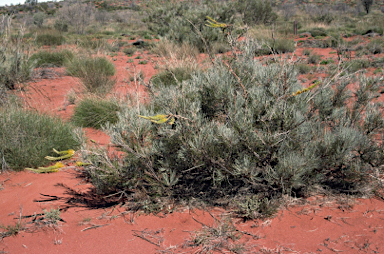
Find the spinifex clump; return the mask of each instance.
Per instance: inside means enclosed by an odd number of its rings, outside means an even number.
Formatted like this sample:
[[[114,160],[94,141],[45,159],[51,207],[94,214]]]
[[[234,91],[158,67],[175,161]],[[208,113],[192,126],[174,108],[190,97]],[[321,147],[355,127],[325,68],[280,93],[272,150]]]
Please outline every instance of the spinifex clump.
[[[134,193],[132,203],[146,209],[151,205],[161,209],[161,197],[180,201],[193,198],[214,205],[238,205],[239,212],[246,217],[256,217],[272,213],[278,199],[284,195],[305,196],[315,189],[324,188],[337,192],[361,193],[376,187],[369,175],[383,163],[382,131],[384,126],[382,104],[375,102],[384,79],[360,77],[354,90],[346,89],[353,79],[349,76],[320,81],[305,90],[296,78],[295,66],[277,62],[264,67],[254,56],[255,48],[251,40],[243,45],[242,52],[229,63],[218,58],[210,69],[193,74],[191,79],[183,82],[177,86],[159,86],[153,89],[150,103],[140,107],[125,107],[119,115],[119,122],[107,128],[111,141],[125,152],[124,161],[109,161],[94,155],[87,158],[95,163],[87,169],[98,191],[109,192],[123,191]],[[172,115],[176,119],[173,125],[152,123],[137,116],[153,116],[160,114]]]

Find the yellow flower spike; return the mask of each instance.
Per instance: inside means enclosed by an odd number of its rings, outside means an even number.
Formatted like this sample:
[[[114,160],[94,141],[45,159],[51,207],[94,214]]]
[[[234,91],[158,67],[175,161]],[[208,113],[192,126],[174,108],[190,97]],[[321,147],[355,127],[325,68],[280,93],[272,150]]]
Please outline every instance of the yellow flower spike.
[[[168,122],[169,124],[173,124],[175,120],[171,115],[159,114],[160,115],[150,116],[145,116],[137,115],[140,117],[149,120],[154,123],[159,124],[165,123]]]
[[[312,85],[308,87],[301,90],[296,91],[298,92],[292,93],[292,96],[296,96],[302,93],[307,92],[311,90],[320,84],[322,83],[319,81],[316,82]]]
[[[61,168],[64,167],[64,164],[60,162],[57,162],[55,165],[47,167],[39,167],[38,169],[26,168],[28,170],[38,173],[43,173],[58,172],[60,167]]]
[[[79,161],[77,161],[76,164],[76,166],[80,167],[83,166],[91,165],[91,163],[87,163]]]
[[[49,160],[55,161],[56,160],[61,160],[70,158],[74,155],[75,151],[72,149],[67,150],[63,151],[60,151],[60,152],[55,149],[53,149],[54,152],[60,155],[63,155],[59,157],[46,156],[45,158]]]
[[[220,23],[215,20],[212,18],[208,16],[206,16],[207,20],[208,18],[206,26],[214,28],[223,28],[223,29],[228,27],[228,25],[224,23]]]

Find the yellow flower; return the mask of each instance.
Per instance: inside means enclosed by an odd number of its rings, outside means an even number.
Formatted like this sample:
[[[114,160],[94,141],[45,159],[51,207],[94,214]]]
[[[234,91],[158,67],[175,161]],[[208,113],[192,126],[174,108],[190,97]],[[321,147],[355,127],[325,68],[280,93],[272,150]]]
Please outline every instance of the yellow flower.
[[[49,160],[55,161],[56,160],[61,160],[70,158],[74,155],[75,151],[72,149],[67,150],[63,151],[57,151],[57,150],[53,148],[53,151],[58,154],[63,156],[56,157],[48,156],[44,157]]]
[[[83,166],[91,165],[91,163],[86,163],[81,161],[77,161],[76,164],[76,166],[80,167]]]
[[[38,169],[26,168],[28,170],[38,173],[43,173],[58,172],[59,170],[59,168],[61,168],[65,166],[63,163],[59,162],[58,161],[55,165],[47,167],[38,167]]]

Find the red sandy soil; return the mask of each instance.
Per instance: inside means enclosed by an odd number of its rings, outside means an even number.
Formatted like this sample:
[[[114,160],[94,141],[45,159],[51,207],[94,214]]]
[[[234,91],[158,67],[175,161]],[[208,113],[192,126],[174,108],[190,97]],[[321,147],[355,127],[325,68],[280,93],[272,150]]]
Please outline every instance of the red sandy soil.
[[[0,243],[0,253],[133,253],[205,253],[203,247],[183,247],[189,238],[208,226],[219,227],[221,218],[231,213],[217,208],[211,208],[210,212],[194,209],[180,208],[169,214],[150,215],[128,212],[118,204],[107,204],[105,199],[97,199],[91,184],[87,182],[81,174],[82,169],[69,166],[59,172],[48,174],[37,174],[29,172],[7,172],[0,174],[0,225],[16,225],[21,216],[27,216],[41,213],[45,210],[61,208],[61,220],[57,225],[38,223],[31,223],[33,217],[21,217],[23,229],[15,236],[5,237]],[[245,222],[232,218],[238,233],[242,235],[239,241],[245,245],[244,253],[382,253],[384,249],[384,202],[377,199],[362,199],[352,200],[345,197],[336,202],[328,198],[319,196],[308,199],[303,204],[284,208],[273,218],[266,220],[255,220]],[[53,79],[40,79],[30,83],[19,95],[25,99],[27,107],[43,112],[59,116],[66,120],[70,118],[74,105],[69,105],[66,96],[71,89],[82,92],[79,80],[65,75],[63,69],[53,69],[59,74]],[[130,71],[136,72],[140,70],[145,74],[146,82],[156,71],[151,61],[156,58],[143,52],[143,59],[135,59],[136,55],[130,58],[120,53],[113,62],[117,69],[117,82],[115,92],[123,96],[127,93],[139,93],[142,101],[146,100],[145,89],[129,81]],[[86,129],[86,135],[102,146],[110,145],[109,137],[101,131]],[[323,55],[322,59],[330,58],[328,50],[315,49],[317,53]],[[148,60],[148,64],[144,65],[137,64],[143,60]],[[126,61],[134,58],[134,66]],[[210,253],[229,253],[229,251],[220,252],[216,250]],[[294,53],[301,56],[301,49]],[[73,161],[66,164],[73,165]]]

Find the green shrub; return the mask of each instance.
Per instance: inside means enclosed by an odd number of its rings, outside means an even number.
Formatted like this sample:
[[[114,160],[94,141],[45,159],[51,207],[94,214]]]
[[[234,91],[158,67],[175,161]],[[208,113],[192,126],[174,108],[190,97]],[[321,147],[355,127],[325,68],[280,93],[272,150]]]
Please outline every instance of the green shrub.
[[[270,24],[274,22],[277,18],[277,14],[273,12],[272,7],[270,3],[270,1],[256,0],[241,0],[236,3],[237,8],[243,16],[243,21],[249,25],[260,24]]]
[[[81,101],[74,109],[74,113],[71,119],[74,124],[78,126],[85,127],[90,127],[94,128],[99,129],[107,123],[113,124],[117,122],[118,120],[117,112],[121,109],[120,108],[117,102],[112,100],[102,100],[99,98],[86,98]]]
[[[235,20],[235,10],[233,5],[234,4],[228,1],[224,2],[218,2],[209,0],[205,2],[193,3],[189,1],[180,1],[176,2],[168,0],[161,3],[153,3],[146,9],[148,16],[144,20],[152,34],[156,34],[164,37],[173,42],[181,43],[187,43],[196,47],[201,52],[206,52],[207,50],[201,36],[205,39],[210,51],[213,43],[218,42],[226,42],[226,35],[219,29],[213,29],[205,25],[207,16],[214,18],[223,23],[233,24]]]
[[[0,163],[3,167],[7,166],[14,170],[21,170],[26,167],[34,167],[42,166],[49,163],[44,157],[49,155],[51,156],[58,155],[53,153],[52,148],[59,150],[76,149],[80,146],[80,141],[74,138],[73,129],[72,125],[63,122],[60,119],[30,111],[19,109],[0,109],[0,144]]]
[[[122,109],[117,124],[106,128],[113,143],[125,152],[124,161],[93,154],[84,154],[85,158],[93,163],[85,169],[99,193],[115,193],[119,191],[130,191],[132,195],[127,202],[136,209],[156,205],[160,210],[167,198],[177,203],[192,199],[205,202],[211,205],[227,205],[238,206],[238,210],[261,218],[259,211],[272,211],[271,206],[276,204],[284,195],[304,196],[321,187],[336,193],[370,193],[381,184],[369,176],[376,170],[381,171],[380,167],[384,162],[382,137],[378,135],[384,131],[383,106],[378,103],[372,103],[380,94],[382,79],[369,79],[361,75],[355,91],[348,91],[347,86],[353,81],[349,79],[317,81],[311,89],[302,91],[293,65],[277,63],[264,66],[254,58],[255,45],[251,40],[230,64],[230,69],[219,60],[209,69],[196,73],[181,86],[160,86],[150,92],[152,96],[148,104],[137,107],[127,106]],[[235,204],[235,199],[250,203],[255,211],[251,213],[249,206]],[[151,121],[137,116],[157,116]],[[166,120],[163,124],[154,123],[156,118]],[[249,201],[256,194],[256,200]]]
[[[60,32],[68,32],[68,23],[64,20],[60,19],[56,19],[54,24],[54,28]]]
[[[66,59],[71,60],[74,56],[72,52],[72,51],[67,50],[55,51],[52,52],[44,50],[34,54],[30,57],[30,61],[35,61],[37,67],[48,66],[56,66],[58,67],[63,66]]]
[[[345,67],[347,71],[351,73],[355,72],[361,69],[365,69],[371,66],[369,60],[365,59],[355,59],[349,62],[345,62],[343,65],[344,69]]]
[[[126,55],[131,56],[137,51],[137,49],[133,47],[131,47],[123,49],[123,51]]]
[[[151,80],[154,86],[170,86],[175,85],[179,83],[180,85],[183,80],[187,80],[191,78],[194,71],[190,68],[186,67],[177,67],[175,68],[171,68],[173,69],[163,71],[153,76]]]
[[[113,87],[116,81],[112,76],[115,74],[115,68],[113,64],[105,58],[101,57],[97,57],[93,58],[92,57],[80,56],[81,57],[76,57],[71,60],[68,59],[64,62],[67,69],[67,73],[72,76],[79,77],[88,92],[100,94],[105,94],[109,92]]]
[[[310,65],[301,63],[302,64],[297,64],[296,67],[299,74],[306,74],[310,72],[311,71],[311,67]]]
[[[295,50],[295,44],[293,40],[291,40],[284,38],[278,38],[280,39],[276,39],[273,44],[270,44],[272,49],[275,53],[280,53],[278,54],[292,52]]]
[[[384,51],[383,50],[384,43],[382,39],[376,40],[378,39],[370,41],[366,47],[369,51],[370,53],[375,54],[380,54]]]
[[[308,56],[308,60],[307,58],[309,64],[316,64],[320,61],[321,57],[319,55],[315,54],[312,54]]]
[[[327,35],[326,31],[322,28],[314,28],[308,31],[311,33],[312,37],[324,36],[328,36]]]
[[[16,85],[28,80],[31,76],[35,66],[35,62],[29,60],[29,55],[26,49],[21,45],[17,43],[17,45],[8,45],[7,48],[0,46],[0,85],[12,90],[16,88]]]
[[[40,28],[42,27],[44,20],[46,17],[45,13],[41,12],[39,12],[33,15],[34,23],[34,24]]]
[[[59,34],[48,33],[46,34],[38,34],[36,37],[36,42],[38,45],[53,46],[61,45],[65,40],[64,36],[63,36]]]
[[[319,63],[322,65],[326,65],[332,63],[334,63],[334,60],[332,59],[325,59],[327,60],[323,60]]]

